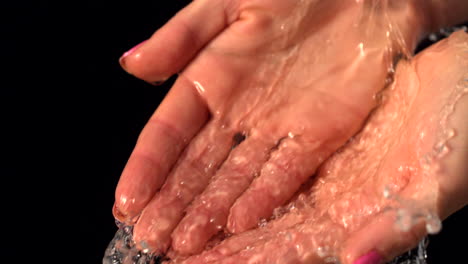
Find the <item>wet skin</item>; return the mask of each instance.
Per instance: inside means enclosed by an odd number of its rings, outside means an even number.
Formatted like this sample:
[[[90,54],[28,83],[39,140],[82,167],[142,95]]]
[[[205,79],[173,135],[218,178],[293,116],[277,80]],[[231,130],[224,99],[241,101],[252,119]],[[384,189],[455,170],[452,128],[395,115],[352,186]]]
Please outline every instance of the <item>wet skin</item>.
[[[116,192],[115,216],[120,220],[135,225],[135,239],[158,252],[164,252],[171,246],[176,255],[189,255],[201,252],[207,241],[222,229],[238,233],[254,228],[261,219],[270,217],[273,209],[287,202],[324,161],[360,129],[377,103],[374,96],[388,82],[388,70],[397,54],[410,52],[423,30],[424,18],[418,16],[412,3],[402,6],[385,8],[357,1],[208,1],[199,0],[191,4],[146,42],[121,60],[123,67],[132,74],[151,82],[162,80],[181,70],[178,80],[143,131],[123,173]],[[208,12],[213,15],[211,20],[202,19]]]
[[[468,34],[460,32],[421,53],[410,61],[401,61],[398,66],[393,84],[382,93],[382,102],[372,114],[361,132],[352,139],[321,166],[316,175],[304,189],[300,191],[286,208],[286,212],[263,226],[226,239],[220,244],[184,261],[175,254],[173,263],[194,264],[206,263],[322,263],[324,259],[317,248],[328,249],[321,252],[326,256],[338,256],[342,263],[350,263],[371,251],[376,251],[388,261],[413,247],[427,234],[424,219],[418,218],[407,232],[395,227],[397,209],[402,208],[415,215],[422,213],[438,215],[443,218],[468,202],[465,189],[468,184],[466,158],[468,154],[468,127],[466,123],[468,112]],[[388,199],[384,195],[384,190],[390,186],[392,194]],[[432,64],[433,60],[439,61],[437,67]],[[451,194],[451,199],[447,199],[446,192]],[[442,141],[444,148],[440,148]]]

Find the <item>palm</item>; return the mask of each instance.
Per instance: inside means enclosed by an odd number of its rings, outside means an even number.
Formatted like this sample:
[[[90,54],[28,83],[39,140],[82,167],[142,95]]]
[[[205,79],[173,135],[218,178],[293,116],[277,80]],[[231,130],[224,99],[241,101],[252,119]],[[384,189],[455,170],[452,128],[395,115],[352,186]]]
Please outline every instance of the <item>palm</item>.
[[[133,224],[139,215],[135,227],[135,239],[156,251],[165,251],[170,245],[182,255],[200,252],[207,241],[225,227],[231,232],[239,233],[256,226],[261,219],[270,217],[274,208],[284,204],[315,171],[319,165],[358,131],[370,111],[375,105],[374,95],[385,86],[386,76],[393,57],[398,51],[394,38],[388,38],[388,21],[376,19],[362,19],[367,7],[361,3],[326,1],[239,1],[239,5],[222,15],[229,24],[210,41],[202,39],[187,26],[189,19],[176,19],[154,36],[155,43],[161,35],[169,38],[168,42],[177,42],[177,36],[187,35],[200,50],[191,55],[174,55],[177,51],[171,50],[171,62],[167,69],[185,67],[171,92],[159,108],[143,132],[123,174],[116,195],[116,217]],[[153,48],[149,43],[127,59],[127,67],[146,79],[152,79],[150,69],[162,67],[148,56]],[[192,10],[203,9],[202,1],[193,3]],[[222,1],[209,3],[219,10]],[[197,12],[188,11],[179,17],[190,15],[197,16]],[[180,61],[191,62],[184,66]],[[405,39],[410,45],[413,40]],[[145,65],[145,56],[149,62]]]
[[[382,104],[372,115],[361,132],[340,151],[336,153],[321,166],[317,174],[276,218],[259,228],[229,238],[213,248],[181,262],[185,264],[212,263],[322,263],[325,258],[341,259],[342,263],[350,263],[361,255],[375,249],[390,258],[412,247],[427,232],[437,232],[440,224],[438,216],[446,217],[450,210],[444,205],[451,204],[463,205],[455,197],[464,190],[467,180],[454,168],[464,163],[465,154],[457,151],[447,154],[448,146],[467,144],[464,136],[453,138],[452,129],[457,130],[459,135],[466,134],[467,128],[464,124],[468,102],[465,98],[460,101],[461,96],[468,91],[465,71],[468,61],[466,50],[467,34],[460,33],[430,49],[440,51],[436,54],[426,51],[411,62],[402,62],[397,71],[396,82],[385,92]],[[435,60],[441,63],[434,69],[430,62]],[[431,78],[434,70],[441,75],[436,78]],[[449,190],[453,197],[448,197],[443,194]],[[445,111],[456,106],[456,112]]]

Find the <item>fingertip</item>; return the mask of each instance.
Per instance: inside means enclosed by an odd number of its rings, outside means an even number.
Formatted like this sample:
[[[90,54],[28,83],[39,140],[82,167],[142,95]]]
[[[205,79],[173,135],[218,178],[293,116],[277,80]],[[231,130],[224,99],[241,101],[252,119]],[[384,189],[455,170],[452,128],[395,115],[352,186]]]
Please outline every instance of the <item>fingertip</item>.
[[[117,205],[117,201],[116,200],[112,209],[112,213],[115,219],[124,224],[127,225],[131,226],[135,224],[138,220],[139,216],[139,212],[132,212],[129,210],[123,210]]]
[[[152,39],[148,39],[139,44],[123,54],[119,59],[119,63],[122,69],[126,71],[129,74],[154,85],[160,85],[171,76],[176,73],[177,73],[180,67],[177,63],[178,58],[173,54],[168,53],[163,47],[159,47],[157,43]],[[168,59],[164,59],[169,56],[174,61],[169,64]]]
[[[115,202],[114,205],[112,209],[112,213],[115,219],[119,221],[119,222],[126,223],[126,221],[127,215],[122,212],[121,211],[116,204]]]
[[[231,213],[229,215],[227,220],[226,229],[227,229],[229,233],[236,234],[237,232],[236,227],[236,223],[233,216],[232,210],[231,208]]]
[[[119,63],[122,68],[126,71],[130,73],[128,70],[126,63],[128,57],[138,50],[147,40],[145,40],[136,45],[135,46],[124,53],[123,54],[119,59]]]
[[[227,26],[226,23],[224,6],[218,1],[194,1],[179,12],[161,28],[154,33],[148,40],[125,53],[119,60],[120,64],[125,71],[134,76],[153,84],[162,82],[175,74],[180,72],[196,57],[199,52]],[[206,19],[206,13],[212,14],[209,20]]]
[[[231,207],[230,212],[228,218],[226,227],[230,233],[234,234],[238,234],[243,232],[246,231],[252,227],[251,223],[252,221],[250,216],[249,211],[244,208],[237,202]]]

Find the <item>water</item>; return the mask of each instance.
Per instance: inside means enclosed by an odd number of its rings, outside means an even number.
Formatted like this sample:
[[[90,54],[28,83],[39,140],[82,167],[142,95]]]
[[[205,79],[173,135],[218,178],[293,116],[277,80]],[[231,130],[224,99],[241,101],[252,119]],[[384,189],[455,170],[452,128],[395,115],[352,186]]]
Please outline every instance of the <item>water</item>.
[[[132,227],[123,225],[118,223],[119,228],[117,232],[106,250],[103,260],[103,264],[159,264],[165,259],[160,256],[156,256],[147,251],[138,249],[133,239],[132,232]],[[441,222],[435,213],[425,209],[425,206],[416,201],[404,200],[393,194],[391,190],[386,188],[383,194],[385,198],[396,202],[397,206],[391,209],[395,211],[396,216],[395,221],[395,228],[404,231],[408,231],[416,224],[422,221],[426,222],[426,231],[430,234],[434,234],[440,231],[442,227]],[[394,259],[390,264],[427,264],[427,248],[429,240],[425,237],[416,248]],[[427,169],[433,169],[431,166],[433,162],[444,157],[448,153],[449,149],[447,144],[450,139],[457,134],[451,129],[444,129],[439,137],[439,141],[434,147],[433,152],[424,157],[422,161],[428,165]],[[468,75],[460,83],[450,98],[446,108],[442,110],[441,127],[447,128],[447,119],[453,113],[456,102],[465,94],[468,92]],[[333,257],[333,250],[326,246],[317,248],[317,253],[323,257],[327,263],[338,263],[337,258]],[[234,147],[244,140],[246,137],[240,134],[234,138]],[[276,210],[274,218],[278,218],[285,214],[288,210]],[[444,37],[448,36],[451,32],[444,29],[439,33]],[[265,219],[259,224],[262,228],[268,223]],[[437,35],[431,35],[432,40],[438,40]],[[197,86],[200,92],[204,91],[203,86]],[[393,69],[394,65],[389,66],[389,74]],[[396,33],[392,32],[397,38],[401,38]],[[363,53],[363,46],[361,45],[361,50]],[[292,134],[288,137],[295,137]],[[183,185],[184,181],[179,184]]]
[[[460,30],[468,31],[468,27],[464,25],[460,25],[462,26],[455,27],[441,28],[438,32],[434,32],[429,35],[428,38],[431,42],[436,42],[451,35],[453,33]]]
[[[421,222],[426,222],[426,230],[428,234],[437,234],[442,228],[442,223],[440,219],[435,212],[428,209],[422,201],[403,199],[393,192],[390,187],[387,186],[382,193],[384,197],[392,202],[392,205],[383,210],[390,211],[394,211],[396,216],[395,219],[395,223],[394,227],[399,230],[406,232],[412,229],[416,225]]]
[[[420,242],[417,247],[400,256],[396,258],[392,261],[387,264],[427,264],[427,248],[429,243],[429,239],[427,237],[420,241]]]
[[[135,244],[132,239],[132,227],[120,225],[119,229],[106,250],[103,260],[103,264],[160,264],[164,259],[158,256],[154,256],[136,249]],[[396,258],[388,264],[427,264],[427,247],[429,242],[428,238],[424,238],[416,248]],[[326,263],[339,263],[337,258],[329,255],[328,248],[318,248],[318,253],[324,258]]]
[[[163,258],[159,256],[155,256],[152,254],[144,250],[140,250],[137,248],[132,235],[133,228],[130,226],[126,226],[118,222],[117,223],[119,228],[109,245],[105,252],[103,260],[103,264],[160,264],[163,260]]]

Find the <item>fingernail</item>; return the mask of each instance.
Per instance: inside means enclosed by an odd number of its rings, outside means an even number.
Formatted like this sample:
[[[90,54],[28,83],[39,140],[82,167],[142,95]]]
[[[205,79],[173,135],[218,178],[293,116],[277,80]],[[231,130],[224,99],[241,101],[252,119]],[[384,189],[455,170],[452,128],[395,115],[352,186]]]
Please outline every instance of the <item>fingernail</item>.
[[[146,42],[146,40],[142,42],[132,48],[126,52],[119,58],[119,62],[122,68],[126,69],[126,66],[125,61],[126,57],[133,53],[136,49]]]
[[[119,208],[114,204],[112,211],[114,218],[118,220],[123,223],[127,222],[126,221],[127,215],[121,212]]]
[[[382,256],[376,251],[372,251],[367,254],[362,256],[353,263],[354,264],[378,264],[382,263]]]
[[[120,210],[117,205],[114,204],[112,211],[113,213],[114,218],[120,222],[125,224],[126,225],[134,225],[138,220],[140,216],[139,214],[138,214],[134,216],[133,215],[131,212],[125,213]]]

